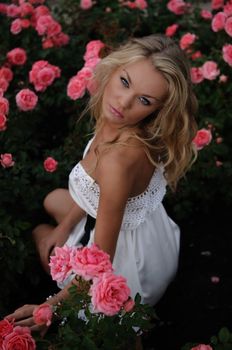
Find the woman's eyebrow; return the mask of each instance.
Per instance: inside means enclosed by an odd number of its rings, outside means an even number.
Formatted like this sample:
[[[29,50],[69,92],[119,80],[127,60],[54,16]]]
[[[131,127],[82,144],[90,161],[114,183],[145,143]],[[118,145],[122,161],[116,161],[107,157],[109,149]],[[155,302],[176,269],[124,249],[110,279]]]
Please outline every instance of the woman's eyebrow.
[[[160,102],[162,101],[158,98],[153,96],[151,96],[147,94],[142,94],[142,96],[154,99],[159,102]],[[130,77],[128,71],[127,73],[126,69],[123,69],[123,70],[126,74],[126,76],[130,84],[132,85],[132,81]]]

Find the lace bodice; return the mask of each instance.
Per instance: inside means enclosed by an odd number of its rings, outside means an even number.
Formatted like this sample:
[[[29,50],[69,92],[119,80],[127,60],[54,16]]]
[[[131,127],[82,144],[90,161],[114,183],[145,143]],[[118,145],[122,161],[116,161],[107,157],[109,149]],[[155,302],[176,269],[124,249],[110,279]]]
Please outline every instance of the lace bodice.
[[[144,222],[147,215],[155,210],[161,203],[166,192],[166,181],[163,175],[163,170],[161,166],[155,170],[148,186],[144,192],[134,197],[128,199],[125,210],[122,223],[121,230],[135,229],[143,222]],[[69,177],[69,190],[74,199],[79,203],[85,211],[96,218],[100,193],[99,185],[87,173],[80,162],[73,168],[73,169]]]

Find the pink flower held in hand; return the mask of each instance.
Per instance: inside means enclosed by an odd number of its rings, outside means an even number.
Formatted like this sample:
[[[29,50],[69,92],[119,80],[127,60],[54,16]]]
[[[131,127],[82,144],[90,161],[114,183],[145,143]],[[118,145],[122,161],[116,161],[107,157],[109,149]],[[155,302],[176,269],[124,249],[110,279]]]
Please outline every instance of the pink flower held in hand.
[[[13,324],[9,321],[6,319],[4,319],[0,321],[0,349],[2,349],[2,344],[3,340],[8,334],[12,333],[13,329]]]
[[[0,113],[0,131],[2,131],[6,130],[6,126],[7,120],[6,116],[4,114]]]
[[[7,58],[11,64],[16,65],[21,65],[25,64],[25,63],[27,59],[26,51],[24,49],[20,48],[15,48],[7,53]]]
[[[130,290],[126,283],[126,279],[122,276],[118,276],[112,273],[103,273],[99,278],[95,278],[92,285],[90,289],[91,300],[95,311],[97,312],[101,312],[108,316],[112,316],[118,313],[128,299],[130,295]]]
[[[70,263],[70,257],[72,253],[73,249],[67,246],[61,247],[63,248],[57,247],[55,249],[55,255],[50,257],[50,262],[49,264],[50,268],[50,272],[53,280],[55,280],[58,282],[63,282],[67,277],[71,275],[72,271],[72,267]]]
[[[16,96],[16,103],[20,110],[21,109],[23,111],[29,111],[34,109],[38,101],[38,97],[37,96],[34,92],[29,89],[22,89]]]
[[[227,44],[225,45],[224,45],[222,50],[223,52],[223,57],[224,61],[230,65],[231,67],[232,65],[232,46],[231,44]]]
[[[95,243],[90,247],[84,247],[80,249],[76,249],[73,253],[70,259],[71,264],[74,272],[78,275],[82,277],[86,280],[89,280],[95,277],[97,277],[101,274],[107,272],[112,272],[112,266],[109,255],[100,249],[98,247]]]
[[[3,342],[2,346],[4,350],[12,350],[17,349],[24,350],[34,350],[36,349],[36,345],[34,340],[31,335],[30,330],[28,327],[24,327],[16,326],[11,333],[7,335],[3,341]]]
[[[220,73],[220,71],[217,66],[217,63],[213,61],[207,61],[203,64],[202,69],[203,77],[206,79],[210,80],[214,80]]]
[[[169,37],[175,36],[174,35],[179,27],[179,26],[178,24],[174,24],[172,25],[171,25],[166,28],[165,35]]]
[[[48,172],[52,172],[56,171],[58,164],[58,163],[55,159],[51,157],[47,157],[44,162],[44,169]]]
[[[197,346],[190,349],[193,350],[213,350],[211,346],[210,345],[200,344]]]
[[[81,9],[86,10],[90,9],[93,5],[93,1],[91,0],[81,0],[80,5]]]
[[[15,163],[12,158],[12,154],[10,153],[4,153],[6,154],[1,154],[0,158],[0,162],[3,167],[6,168],[14,166]]]
[[[193,143],[194,143],[198,151],[199,150],[200,150],[206,146],[211,142],[212,138],[212,136],[211,131],[203,128],[203,129],[198,130],[196,135],[194,139],[193,138]]]
[[[44,325],[49,326],[51,325],[52,315],[53,315],[52,306],[48,304],[42,304],[40,305],[34,309],[33,313],[33,317],[34,321],[37,325],[41,325],[46,324]]]

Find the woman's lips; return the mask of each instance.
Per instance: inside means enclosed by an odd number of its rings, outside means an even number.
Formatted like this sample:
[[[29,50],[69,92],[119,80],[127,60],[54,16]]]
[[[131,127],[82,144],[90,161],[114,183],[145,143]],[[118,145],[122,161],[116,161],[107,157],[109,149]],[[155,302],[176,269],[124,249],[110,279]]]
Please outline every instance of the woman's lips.
[[[117,117],[123,119],[124,117],[119,111],[110,105],[110,109],[113,114]]]

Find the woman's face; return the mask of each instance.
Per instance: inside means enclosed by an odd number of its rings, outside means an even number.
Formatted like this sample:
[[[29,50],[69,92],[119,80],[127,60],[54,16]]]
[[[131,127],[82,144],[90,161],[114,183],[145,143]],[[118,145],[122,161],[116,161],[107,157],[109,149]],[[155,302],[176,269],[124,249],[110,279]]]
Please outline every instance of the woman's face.
[[[168,87],[167,82],[161,73],[156,70],[149,59],[144,58],[136,62],[121,66],[112,74],[105,88],[103,96],[102,107],[102,116],[105,121],[116,126],[133,126],[144,119],[159,108],[167,92]]]

